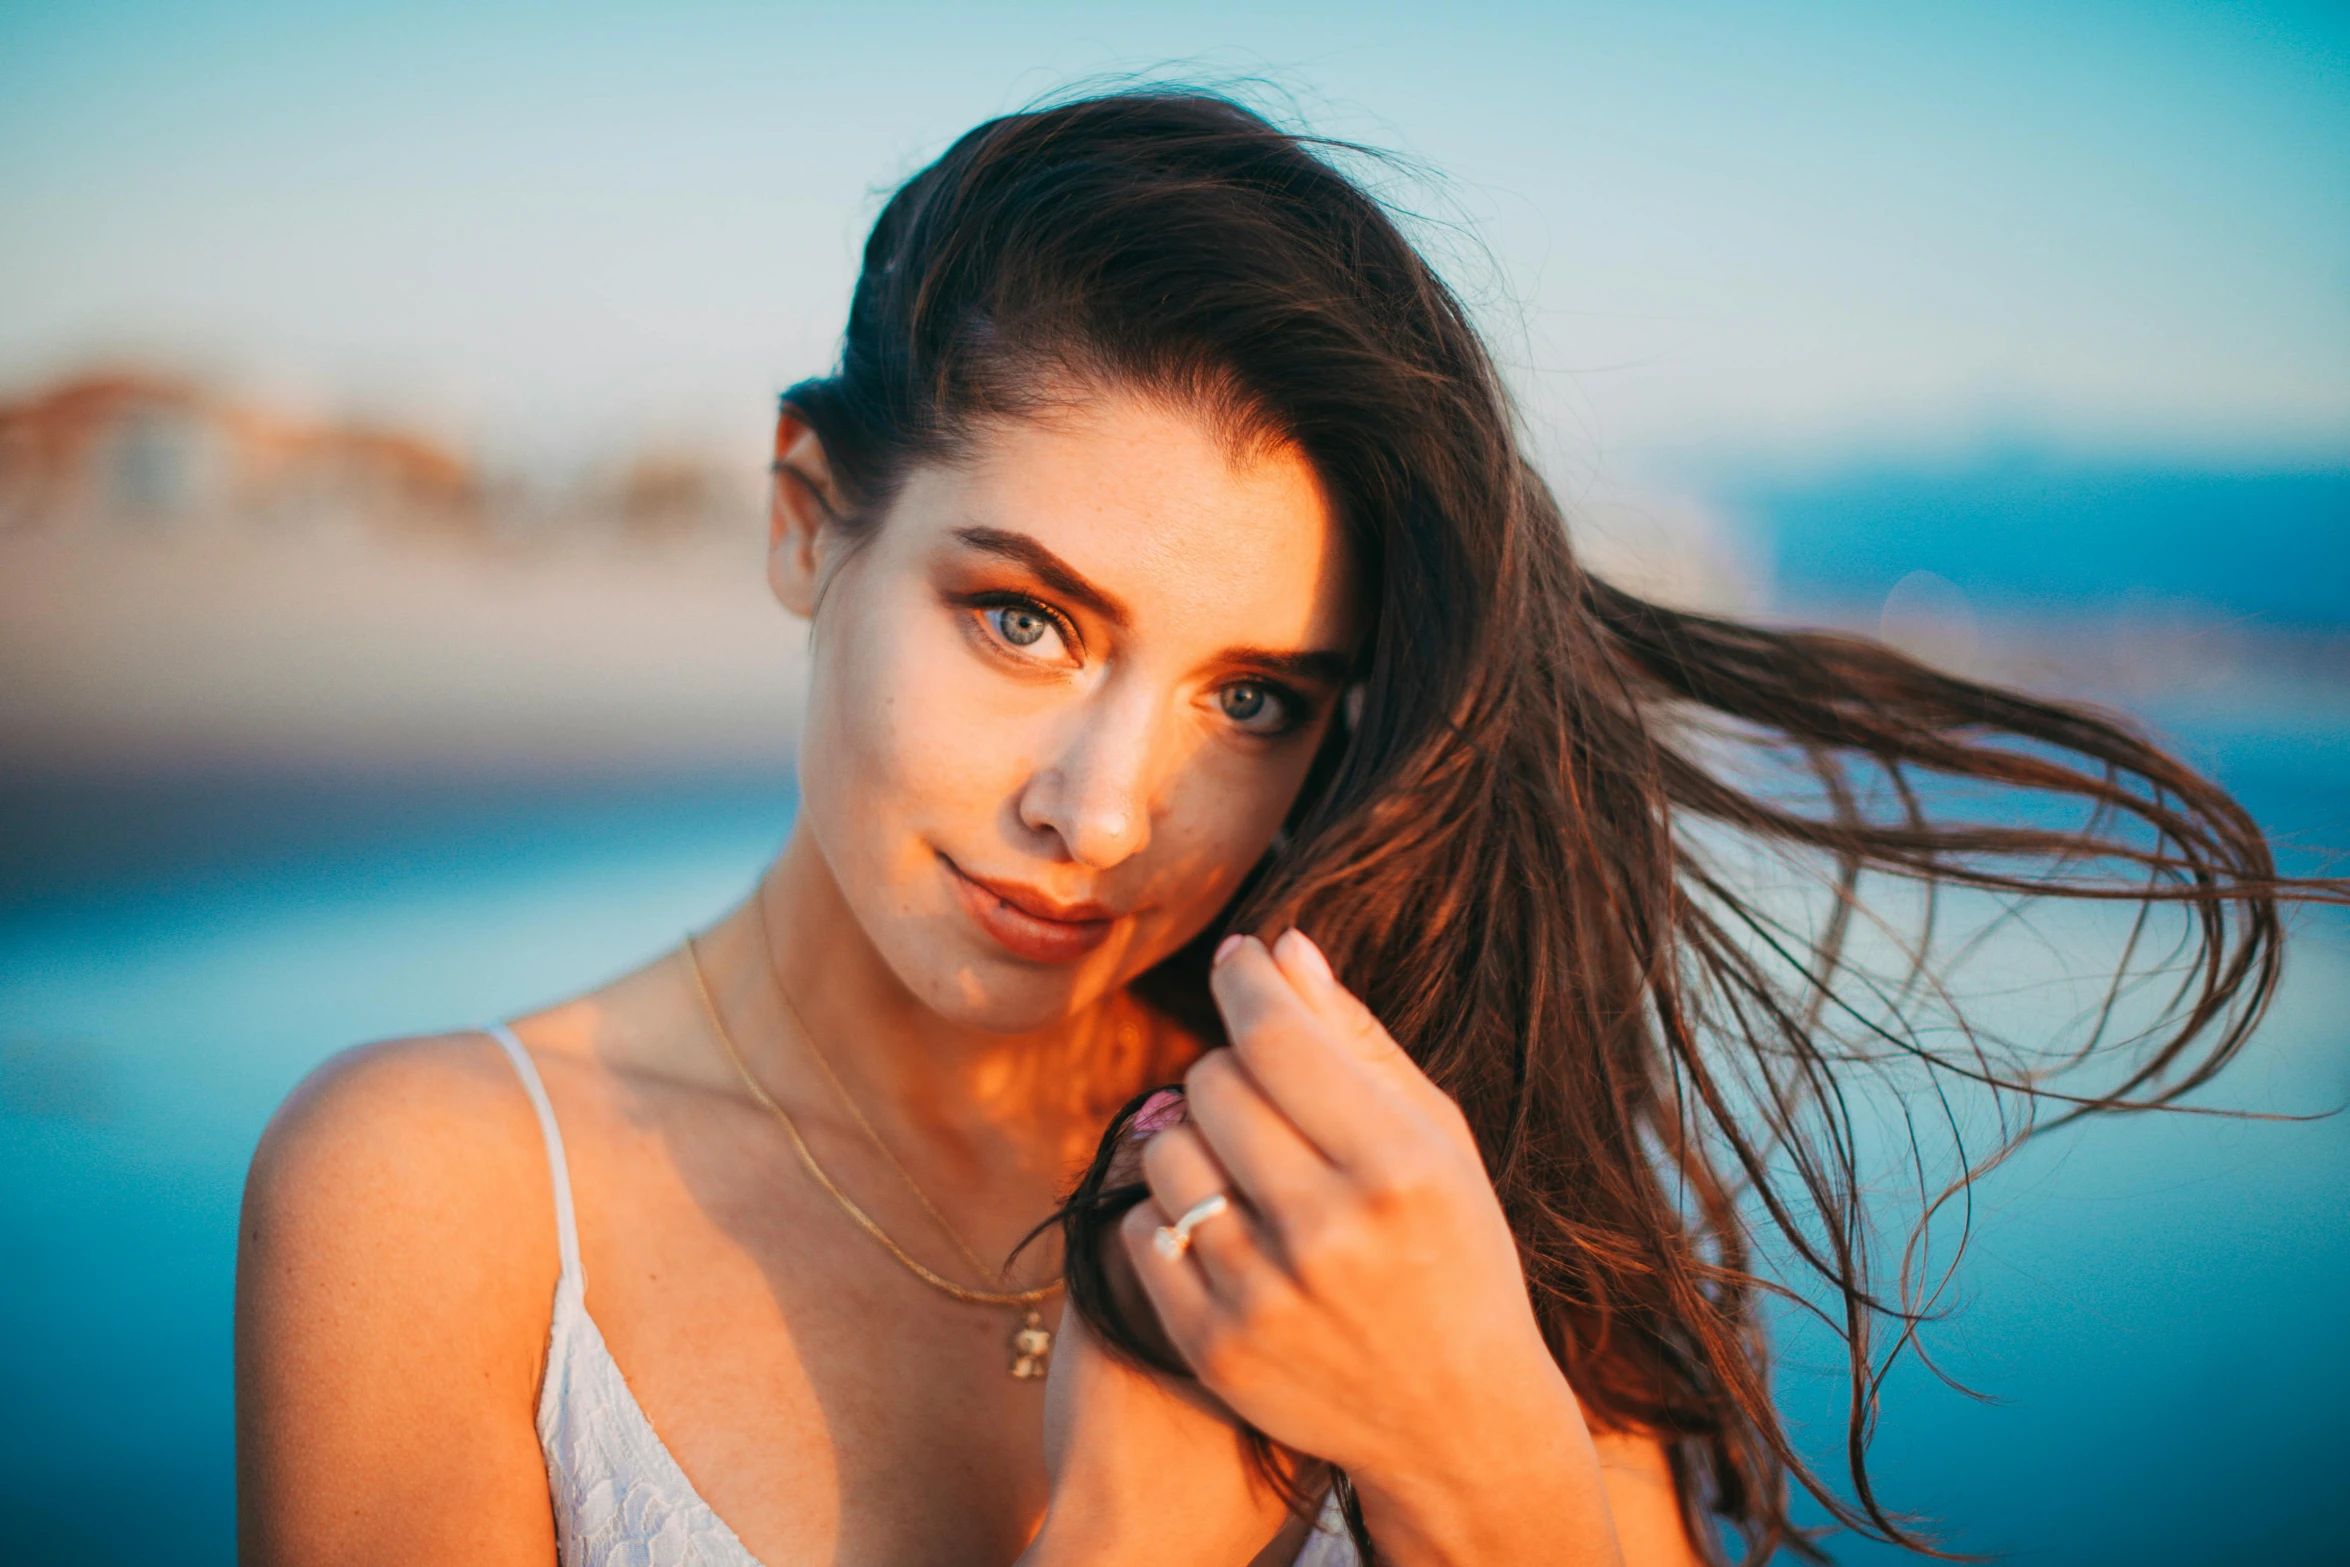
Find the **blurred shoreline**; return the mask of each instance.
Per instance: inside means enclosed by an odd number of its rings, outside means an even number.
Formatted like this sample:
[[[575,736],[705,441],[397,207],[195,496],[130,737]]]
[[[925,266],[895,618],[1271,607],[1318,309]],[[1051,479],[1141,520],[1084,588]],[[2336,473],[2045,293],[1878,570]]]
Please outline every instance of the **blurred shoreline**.
[[[167,533],[53,532],[0,534],[0,756],[10,772],[279,766],[371,770],[426,766],[527,770],[769,765],[789,760],[802,699],[806,630],[768,595],[758,540],[746,530],[640,544],[524,542],[360,531],[278,536],[213,529]],[[1931,663],[2007,686],[2163,718],[2350,727],[2350,632],[2169,612],[2054,605],[2039,613],[1966,609],[1945,619],[1826,599],[1752,611],[1762,621],[1880,635]]]
[[[1828,629],[1877,638],[1937,668],[2029,694],[2100,705],[2158,724],[2177,719],[2203,726],[2350,726],[2350,628],[2284,625],[2189,605],[2138,602],[1976,606],[1959,601],[1921,614],[1912,581],[1905,578],[1883,603],[1823,597],[1775,607],[1755,617],[1775,626]]]
[[[0,407],[0,777],[340,773],[365,777],[772,774],[792,757],[805,677],[805,627],[776,606],[763,580],[761,487],[754,463],[653,445],[550,483],[486,472],[457,445],[409,426],[293,414],[151,369],[93,367]],[[1598,573],[1664,603],[1882,637],[1931,665],[2038,694],[2098,703],[2168,727],[2350,737],[2350,583],[2329,589],[2350,481],[2332,470],[2277,480],[1995,457],[1977,468],[1927,472],[1862,467],[1790,489],[1719,484],[1720,494],[1589,496],[1573,511],[1577,548]],[[2209,607],[2230,594],[2266,615]]]

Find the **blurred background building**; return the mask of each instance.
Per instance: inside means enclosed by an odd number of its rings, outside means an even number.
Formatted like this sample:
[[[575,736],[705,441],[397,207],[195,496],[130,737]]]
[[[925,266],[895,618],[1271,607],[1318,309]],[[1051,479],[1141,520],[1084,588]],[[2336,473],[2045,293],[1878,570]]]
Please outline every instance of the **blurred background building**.
[[[651,447],[611,469],[586,473],[560,495],[533,494],[523,483],[494,483],[467,455],[427,431],[381,423],[310,419],[231,396],[218,387],[152,370],[109,366],[78,372],[0,406],[0,531],[123,536],[140,532],[356,532],[464,537],[558,543],[666,544],[706,534],[755,539],[759,504],[754,465],[679,449]]]
[[[80,374],[0,407],[0,527],[17,530],[354,524],[389,528],[477,524],[480,510],[473,476],[465,460],[412,433],[364,426],[304,423],[229,401],[194,384],[131,369]]]
[[[98,0],[0,10],[0,1410],[0,1498],[27,1559],[230,1561],[228,1308],[239,1176],[270,1107],[319,1059],[353,1040],[506,1016],[639,961],[726,905],[788,831],[802,639],[762,584],[764,450],[776,392],[832,359],[863,235],[885,191],[977,121],[1073,83],[1164,77],[1230,87],[1282,117],[1405,155],[1359,165],[1407,216],[1488,329],[1588,559],[1636,590],[1703,608],[1879,633],[1939,664],[2130,709],[2238,791],[2301,869],[2350,849],[2350,17],[2337,5],[1916,4],[1018,5],[313,6]],[[2143,1121],[2050,1145],[1987,1191],[1945,1360],[2006,1403],[1975,1406],[1916,1375],[1892,1387],[1881,1448],[1886,1495],[1949,1520],[1953,1544],[2047,1562],[2270,1562],[2334,1556],[2350,1355],[2335,1318],[2350,1277],[2350,1117],[2295,1125]],[[2260,1045],[2223,1083],[2236,1105],[2302,1114],[2350,1097],[2350,936],[2310,918]],[[1791,1320],[1785,1401],[1832,1469],[1841,1411],[1825,1348]],[[2009,953],[2017,976],[2103,936],[2067,925]]]

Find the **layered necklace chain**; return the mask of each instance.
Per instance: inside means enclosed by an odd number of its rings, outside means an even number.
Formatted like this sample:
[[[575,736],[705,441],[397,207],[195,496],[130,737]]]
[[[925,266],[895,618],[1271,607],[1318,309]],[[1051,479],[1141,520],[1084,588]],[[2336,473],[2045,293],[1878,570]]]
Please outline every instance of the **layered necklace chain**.
[[[1009,1338],[1011,1376],[1025,1380],[1043,1377],[1049,1366],[1053,1335],[1043,1321],[1037,1306],[1062,1284],[1059,1278],[1026,1290],[971,1288],[942,1276],[911,1255],[833,1180],[818,1162],[793,1119],[759,1082],[726,1026],[707,981],[694,938],[689,933],[681,949],[708,1023],[751,1098],[780,1122],[803,1168],[844,1213],[917,1280],[961,1303],[1019,1310],[1023,1316]],[[853,1122],[973,1270],[982,1277],[994,1275],[923,1191],[846,1090],[772,968],[772,943],[768,938],[763,909],[754,898],[760,930],[777,993],[819,1069]]]

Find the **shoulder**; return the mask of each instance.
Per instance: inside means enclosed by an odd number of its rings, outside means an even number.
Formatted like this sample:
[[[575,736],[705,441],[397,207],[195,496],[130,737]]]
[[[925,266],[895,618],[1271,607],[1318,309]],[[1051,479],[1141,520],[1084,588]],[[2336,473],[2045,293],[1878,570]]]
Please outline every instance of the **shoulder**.
[[[257,1562],[328,1559],[396,1538],[418,1542],[402,1559],[543,1560],[551,1550],[544,1473],[532,1421],[558,1266],[547,1165],[530,1100],[496,1042],[478,1034],[382,1042],[343,1053],[314,1071],[286,1100],[264,1134],[250,1166],[239,1233],[236,1335],[239,1498],[247,1556]]]
[[[282,1103],[260,1139],[248,1174],[247,1203],[289,1216],[328,1207],[343,1221],[361,1216],[358,1210],[397,1209],[417,1204],[473,1206],[468,1194],[486,1198],[508,1177],[545,1163],[537,1124],[521,1082],[500,1047],[486,1035],[466,1033],[385,1041],[348,1049],[316,1068]]]
[[[535,1324],[543,1332],[547,1298],[558,1270],[550,1174],[535,1115],[513,1068],[495,1041],[477,1033],[386,1041],[348,1050],[321,1065],[290,1094],[263,1134],[248,1172],[239,1238],[240,1310],[284,1297],[346,1321],[414,1310],[433,1316],[462,1305],[483,1326],[536,1299]]]

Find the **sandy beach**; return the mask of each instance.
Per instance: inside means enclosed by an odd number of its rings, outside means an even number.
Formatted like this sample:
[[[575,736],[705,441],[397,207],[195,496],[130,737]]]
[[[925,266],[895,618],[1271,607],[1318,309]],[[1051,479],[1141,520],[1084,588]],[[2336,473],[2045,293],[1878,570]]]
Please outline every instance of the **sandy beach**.
[[[703,535],[651,545],[513,545],[369,531],[276,537],[226,531],[151,533],[32,533],[0,538],[0,748],[20,766],[263,764],[468,764],[529,769],[771,761],[788,755],[800,702],[805,630],[768,597],[755,536]]]

